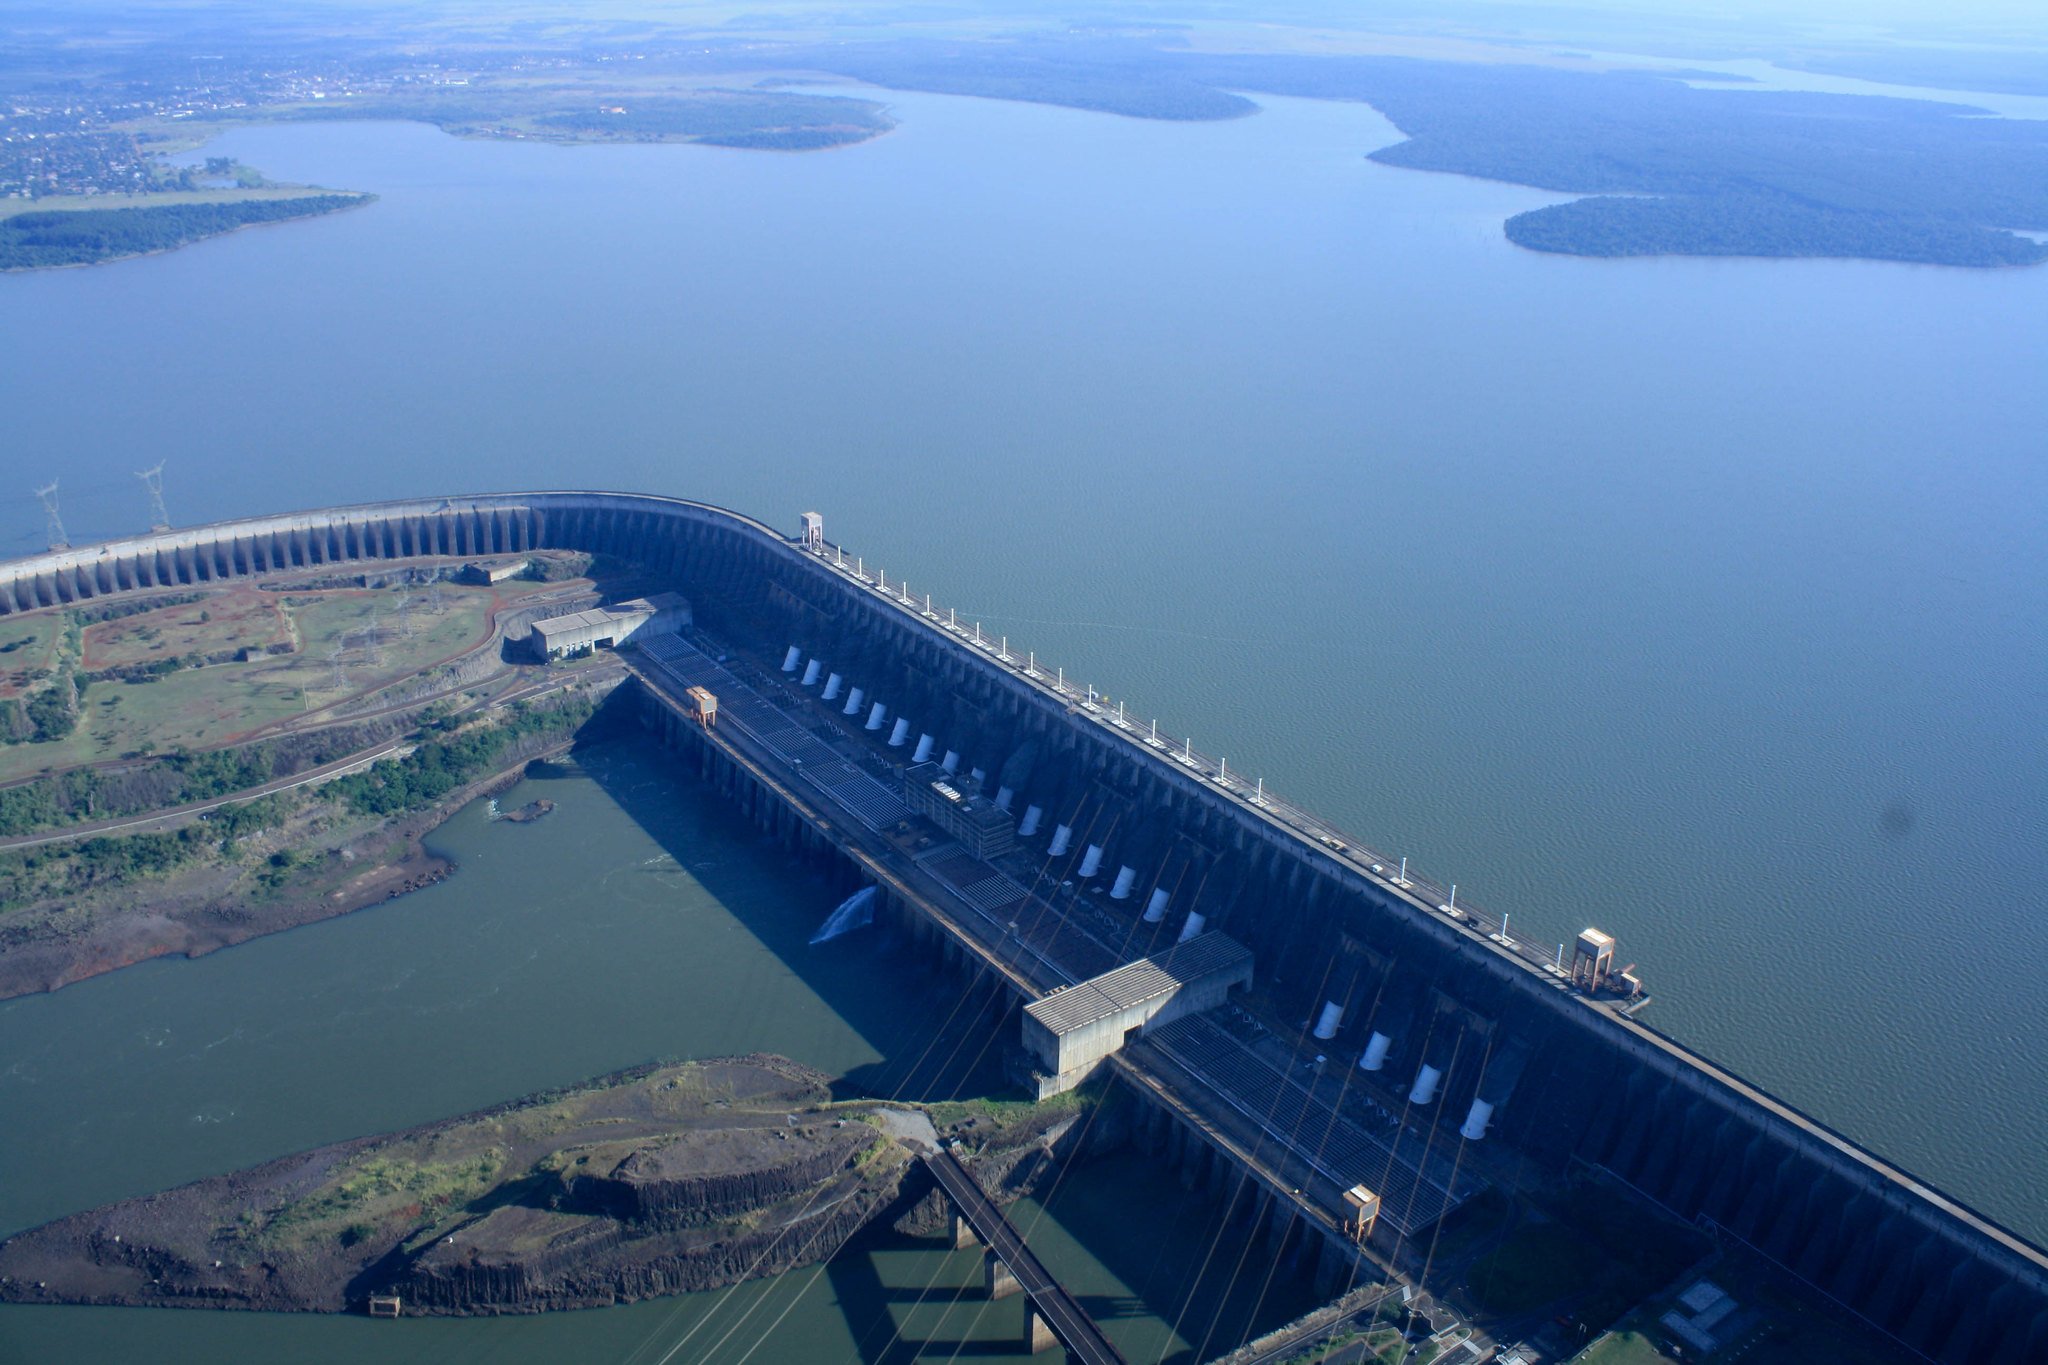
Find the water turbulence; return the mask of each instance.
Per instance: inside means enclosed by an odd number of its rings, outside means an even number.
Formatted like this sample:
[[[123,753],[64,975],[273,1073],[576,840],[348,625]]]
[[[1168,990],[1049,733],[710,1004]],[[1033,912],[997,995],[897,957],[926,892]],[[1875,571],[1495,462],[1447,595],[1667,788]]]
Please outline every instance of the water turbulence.
[[[856,929],[868,926],[873,922],[876,888],[870,886],[857,891],[839,905],[809,940],[810,945],[821,944]]]

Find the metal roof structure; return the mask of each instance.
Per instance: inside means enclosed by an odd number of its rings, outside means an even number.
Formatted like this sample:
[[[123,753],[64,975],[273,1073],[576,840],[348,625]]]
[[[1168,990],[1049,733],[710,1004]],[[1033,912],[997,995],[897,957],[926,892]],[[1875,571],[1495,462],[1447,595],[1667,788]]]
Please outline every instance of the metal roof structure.
[[[1249,967],[1253,955],[1244,945],[1221,933],[1210,930],[1154,956],[1142,958],[1104,974],[1057,991],[1026,1006],[1026,1013],[1057,1037],[1113,1017],[1153,999],[1212,976]]]
[[[600,628],[622,620],[634,619],[634,613],[619,612],[604,608],[595,608],[566,614],[534,622],[532,629],[544,638],[572,634],[578,630]]]

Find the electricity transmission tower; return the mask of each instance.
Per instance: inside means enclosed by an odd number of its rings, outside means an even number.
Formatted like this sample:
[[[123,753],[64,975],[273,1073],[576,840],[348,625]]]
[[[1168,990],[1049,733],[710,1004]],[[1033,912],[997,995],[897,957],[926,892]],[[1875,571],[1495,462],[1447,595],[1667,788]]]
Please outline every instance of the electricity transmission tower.
[[[405,639],[412,639],[414,634],[410,616],[411,598],[407,595],[401,595],[398,600],[397,608],[400,636]]]
[[[150,498],[150,522],[152,531],[161,532],[170,528],[162,491],[162,477],[164,463],[160,462],[151,469],[137,472],[136,476],[144,483]]]
[[[378,613],[373,608],[365,635],[370,658],[369,662],[372,667],[380,667],[382,662],[380,647],[380,626]]]
[[[59,515],[57,495],[58,481],[53,479],[46,485],[34,490],[44,506],[47,520],[47,537],[50,549],[57,550],[68,548],[69,542]]]
[[[342,660],[343,649],[339,643],[328,650],[327,658],[333,669],[333,689],[337,692],[345,692],[347,688],[346,672]]]

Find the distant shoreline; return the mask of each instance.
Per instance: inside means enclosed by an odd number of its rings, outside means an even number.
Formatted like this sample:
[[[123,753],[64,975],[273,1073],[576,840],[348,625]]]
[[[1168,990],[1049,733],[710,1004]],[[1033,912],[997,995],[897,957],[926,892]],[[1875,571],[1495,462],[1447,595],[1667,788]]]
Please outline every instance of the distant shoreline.
[[[7,263],[0,257],[0,274],[17,274],[99,266],[172,252],[202,241],[222,237],[251,228],[274,226],[361,208],[379,199],[371,192],[312,190],[302,194],[276,195],[226,201],[107,205],[98,197],[65,197],[71,202],[25,201],[32,206],[0,215],[0,252],[6,251],[5,238],[11,224],[40,213],[127,215],[158,215],[183,209],[243,204],[292,205],[306,200],[310,206],[301,211],[249,218],[195,231],[176,240],[131,250],[116,250],[99,254],[81,254],[72,259]],[[81,243],[80,253],[98,249],[91,244]]]

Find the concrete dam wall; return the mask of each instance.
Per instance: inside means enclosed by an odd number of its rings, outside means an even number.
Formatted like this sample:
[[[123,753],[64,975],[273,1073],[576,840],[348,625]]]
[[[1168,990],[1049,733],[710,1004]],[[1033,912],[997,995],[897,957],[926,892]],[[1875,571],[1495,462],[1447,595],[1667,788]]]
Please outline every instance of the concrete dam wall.
[[[1741,1240],[1935,1360],[2048,1359],[2048,1258],[2038,1249],[1611,1007],[1574,992],[1468,922],[1336,854],[1089,704],[946,624],[945,615],[859,578],[829,549],[807,548],[765,524],[706,504],[640,495],[563,492],[425,499],[232,522],[53,552],[0,566],[0,614],[87,600],[109,593],[380,559],[572,549],[629,559],[676,581],[708,631],[774,666],[792,663],[910,761],[938,761],[1019,818],[1018,837],[1069,866],[1066,877],[1099,877],[1131,921],[1133,954],[1166,947],[1192,928],[1219,928],[1255,951],[1259,976],[1292,1017],[1314,1020],[1334,1063],[1357,1065],[1463,1128],[1463,1140],[1502,1142],[1558,1166],[1577,1160],[1604,1167],[1682,1216]]]

